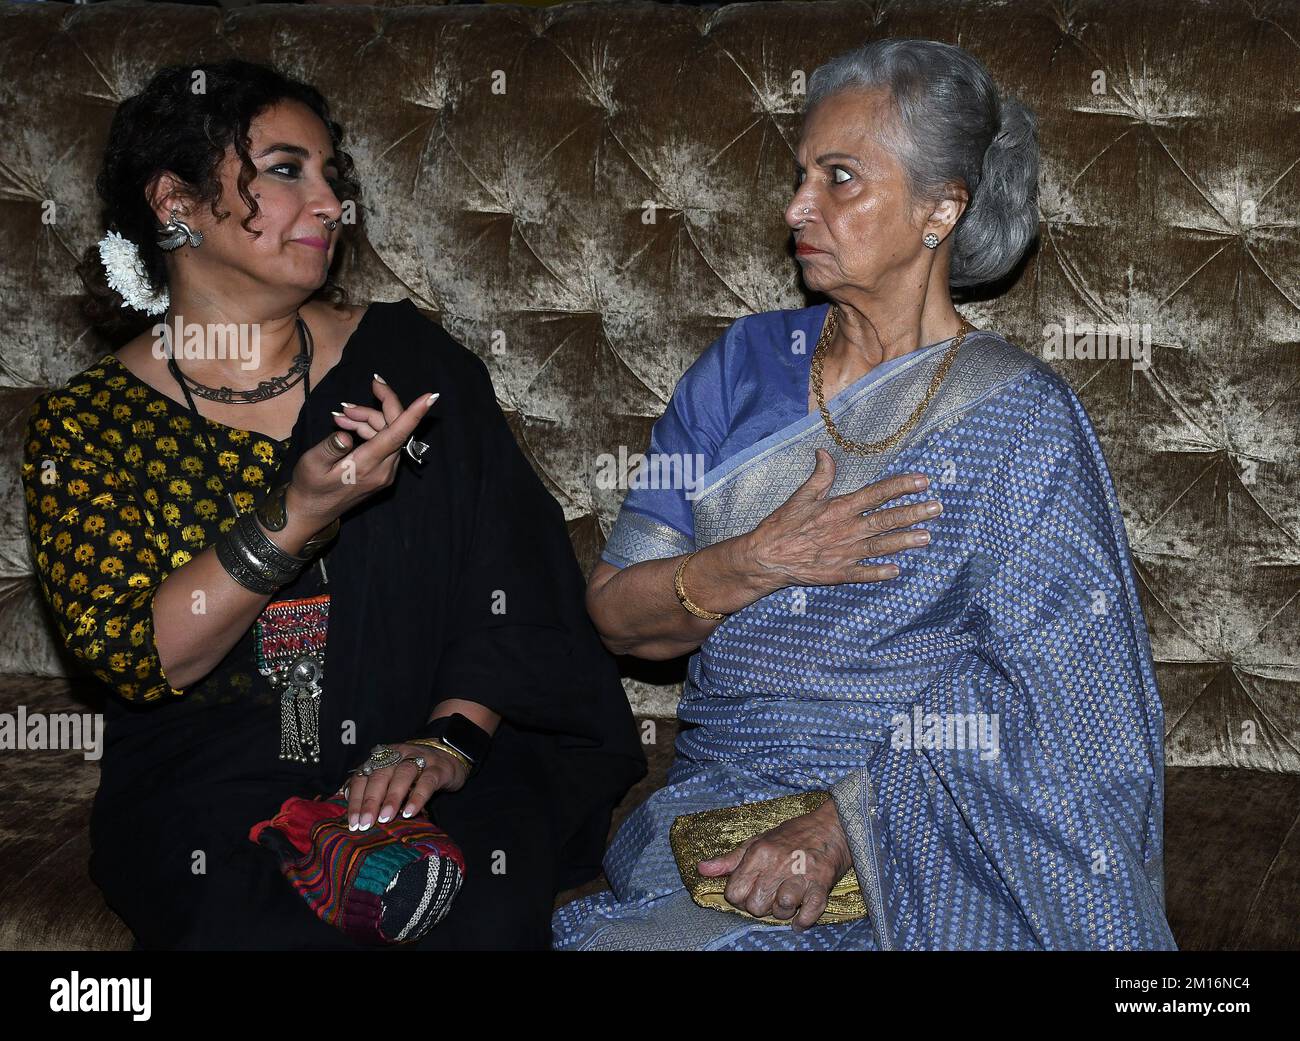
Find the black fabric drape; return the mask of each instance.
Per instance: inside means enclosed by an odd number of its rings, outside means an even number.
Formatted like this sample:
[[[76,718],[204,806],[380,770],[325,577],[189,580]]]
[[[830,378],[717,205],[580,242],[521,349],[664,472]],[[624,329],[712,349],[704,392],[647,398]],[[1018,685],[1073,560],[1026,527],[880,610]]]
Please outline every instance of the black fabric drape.
[[[561,881],[570,886],[597,874],[610,813],[629,786],[645,774],[645,760],[616,667],[586,615],[583,580],[568,538],[561,509],[524,458],[499,408],[486,366],[408,301],[373,304],[338,362],[314,388],[297,421],[277,479],[288,479],[299,456],[338,428],[330,414],[342,400],[373,404],[372,373],[383,377],[405,405],[422,393],[437,391],[441,396],[415,434],[430,446],[419,469],[405,459],[393,486],[365,501],[346,516],[325,560],[332,596],[322,709],[320,790],[332,790],[372,744],[414,737],[438,701],[459,697],[487,705],[530,742],[551,773],[558,836],[586,836],[577,847],[570,846]],[[354,724],[356,744],[344,744],[337,738]],[[295,595],[291,586],[276,598]]]

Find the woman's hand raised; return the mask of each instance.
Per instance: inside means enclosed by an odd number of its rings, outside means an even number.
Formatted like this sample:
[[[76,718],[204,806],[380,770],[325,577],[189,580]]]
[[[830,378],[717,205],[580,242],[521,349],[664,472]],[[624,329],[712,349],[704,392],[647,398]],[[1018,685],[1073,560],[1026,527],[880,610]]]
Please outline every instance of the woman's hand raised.
[[[878,557],[929,543],[929,532],[924,530],[902,530],[939,514],[942,506],[936,501],[879,509],[885,502],[929,487],[928,478],[921,474],[891,476],[839,496],[828,496],[836,472],[830,452],[817,448],[815,469],[809,479],[749,535],[749,553],[760,568],[785,580],[778,585],[820,585],[882,581],[897,576],[898,568],[892,564],[859,564],[861,558]]]
[[[296,465],[286,497],[296,500],[288,509],[289,515],[310,517],[317,528],[323,528],[358,503],[393,483],[404,446],[439,395],[435,393],[423,394],[405,408],[393,390],[376,374],[371,384],[380,404],[379,409],[343,403],[345,411],[333,413],[341,428],[304,453]],[[354,449],[350,431],[360,436],[364,442]],[[341,451],[336,441],[344,445]]]

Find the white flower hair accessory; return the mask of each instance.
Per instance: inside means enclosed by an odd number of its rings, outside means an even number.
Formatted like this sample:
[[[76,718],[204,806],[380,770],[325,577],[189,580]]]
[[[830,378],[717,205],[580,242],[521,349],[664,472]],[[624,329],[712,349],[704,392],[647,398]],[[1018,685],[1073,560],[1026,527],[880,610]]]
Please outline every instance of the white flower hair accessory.
[[[123,297],[122,307],[130,307],[152,315],[164,313],[169,305],[169,294],[166,286],[154,293],[149,287],[149,281],[143,267],[137,245],[114,231],[109,231],[98,243],[99,253],[106,272],[109,286]]]

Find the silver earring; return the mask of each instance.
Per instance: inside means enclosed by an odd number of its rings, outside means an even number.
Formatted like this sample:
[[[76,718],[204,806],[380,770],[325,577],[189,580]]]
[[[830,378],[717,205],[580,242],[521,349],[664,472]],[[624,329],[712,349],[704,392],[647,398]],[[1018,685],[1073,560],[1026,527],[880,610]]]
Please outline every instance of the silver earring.
[[[926,234],[923,238],[923,242],[925,246],[931,249],[936,248],[939,243],[939,238],[935,233],[931,232]]]
[[[203,240],[202,232],[191,230],[188,225],[177,217],[178,210],[174,209],[170,213],[169,220],[158,229],[158,236],[157,245],[164,250],[170,251],[178,248],[187,242],[193,247],[199,246]]]

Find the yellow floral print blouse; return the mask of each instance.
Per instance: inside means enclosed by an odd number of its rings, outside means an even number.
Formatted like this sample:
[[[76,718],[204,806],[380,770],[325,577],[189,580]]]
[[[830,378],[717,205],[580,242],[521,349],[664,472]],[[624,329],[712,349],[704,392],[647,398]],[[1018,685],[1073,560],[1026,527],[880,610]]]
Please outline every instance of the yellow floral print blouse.
[[[30,544],[42,592],[53,611],[63,641],[72,654],[121,697],[132,702],[157,702],[185,694],[167,682],[154,643],[152,604],[154,592],[169,573],[185,564],[234,522],[224,491],[232,494],[241,514],[254,507],[266,493],[289,443],[199,417],[139,379],[110,352],[60,388],[40,396],[29,409],[23,470]],[[235,688],[215,700],[229,700],[254,683],[249,669],[225,680]],[[211,474],[213,453],[200,433],[212,437],[222,472]]]

